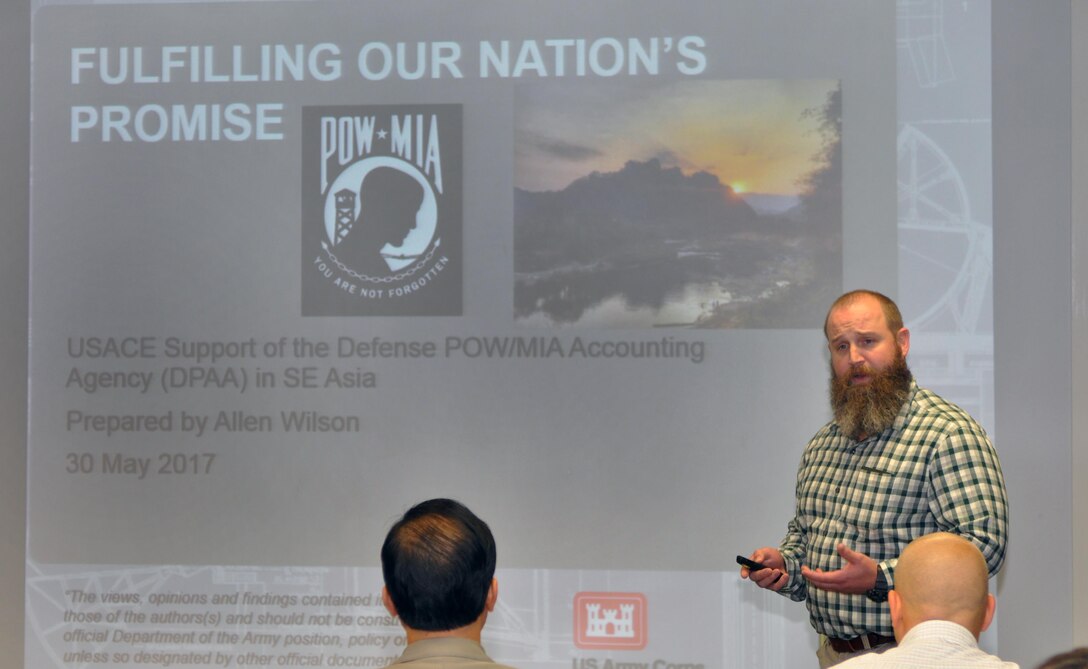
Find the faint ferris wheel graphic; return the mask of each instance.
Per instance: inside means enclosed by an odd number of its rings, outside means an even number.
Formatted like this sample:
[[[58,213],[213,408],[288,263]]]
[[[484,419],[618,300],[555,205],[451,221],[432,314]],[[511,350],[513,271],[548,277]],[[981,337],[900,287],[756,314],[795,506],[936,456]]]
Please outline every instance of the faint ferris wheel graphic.
[[[909,122],[901,126],[897,144],[898,170],[898,226],[900,277],[900,301],[914,328],[951,333],[974,334],[986,329],[987,307],[992,275],[992,229],[972,216],[970,197],[962,175],[954,161],[933,138]],[[949,52],[945,24],[946,0],[896,0],[897,46],[901,65],[909,65],[920,89],[945,89],[956,82],[956,75]]]
[[[896,0],[897,47],[904,51],[913,69],[920,87],[928,89],[953,80],[955,76],[944,35],[944,0]]]
[[[898,167],[898,224],[900,277],[911,277],[901,288],[904,312],[912,315],[910,319],[914,328],[971,334],[978,332],[992,277],[992,229],[973,218],[967,188],[953,161],[932,139],[912,125],[905,125],[899,133],[897,145]]]

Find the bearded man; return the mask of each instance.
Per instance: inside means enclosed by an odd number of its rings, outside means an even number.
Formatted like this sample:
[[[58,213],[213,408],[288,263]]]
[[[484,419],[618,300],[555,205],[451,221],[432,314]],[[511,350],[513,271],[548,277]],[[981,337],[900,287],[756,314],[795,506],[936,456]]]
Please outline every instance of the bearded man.
[[[830,307],[824,325],[831,361],[830,396],[834,419],[818,431],[803,452],[796,483],[796,512],[779,547],[760,547],[750,558],[766,566],[757,570],[741,569],[742,577],[808,605],[811,623],[821,637],[817,655],[823,668],[857,655],[884,650],[896,644],[891,617],[886,601],[900,553],[914,538],[937,531],[960,535],[978,547],[985,559],[990,577],[996,574],[1004,561],[1008,520],[1006,490],[997,455],[984,430],[965,411],[916,384],[906,362],[911,337],[894,302],[878,292],[861,290],[844,294]]]

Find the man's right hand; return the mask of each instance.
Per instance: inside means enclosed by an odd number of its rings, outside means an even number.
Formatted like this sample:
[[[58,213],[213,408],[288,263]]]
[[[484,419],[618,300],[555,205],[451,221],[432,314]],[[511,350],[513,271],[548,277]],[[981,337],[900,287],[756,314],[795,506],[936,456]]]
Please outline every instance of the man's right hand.
[[[745,567],[741,566],[741,577],[752,580],[755,584],[762,588],[777,591],[781,590],[789,581],[785,568],[785,562],[779,550],[772,547],[763,547],[753,552],[749,557],[753,560],[759,562],[767,567],[754,572]]]

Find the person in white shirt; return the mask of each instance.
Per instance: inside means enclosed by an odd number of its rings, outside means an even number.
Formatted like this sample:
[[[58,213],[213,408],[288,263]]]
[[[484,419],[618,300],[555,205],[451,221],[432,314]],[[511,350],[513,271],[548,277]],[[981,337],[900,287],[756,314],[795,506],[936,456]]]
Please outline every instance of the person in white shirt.
[[[988,589],[988,573],[985,559],[976,546],[959,535],[937,532],[917,538],[906,547],[899,557],[894,588],[889,593],[888,600],[897,646],[882,653],[873,653],[853,658],[838,665],[838,669],[896,669],[919,668],[966,669],[1018,669],[1018,664],[1005,661],[978,648],[978,637],[991,623],[997,602]]]

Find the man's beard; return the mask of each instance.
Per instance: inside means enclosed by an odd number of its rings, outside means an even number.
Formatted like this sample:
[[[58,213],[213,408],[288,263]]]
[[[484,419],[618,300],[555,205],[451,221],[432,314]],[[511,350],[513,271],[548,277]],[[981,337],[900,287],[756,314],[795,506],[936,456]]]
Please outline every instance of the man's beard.
[[[835,419],[843,432],[855,439],[879,434],[891,426],[908,397],[912,375],[901,352],[897,352],[896,358],[887,369],[877,372],[866,366],[861,371],[871,376],[869,383],[864,385],[850,385],[850,377],[859,370],[851,370],[850,374],[840,379],[832,372],[830,383],[830,398]]]

